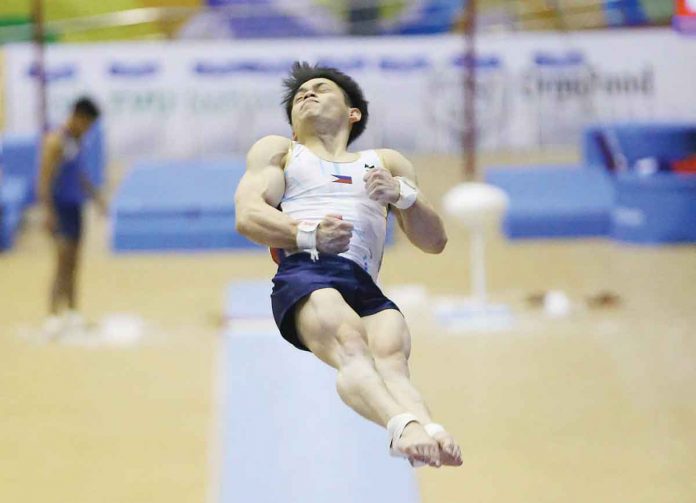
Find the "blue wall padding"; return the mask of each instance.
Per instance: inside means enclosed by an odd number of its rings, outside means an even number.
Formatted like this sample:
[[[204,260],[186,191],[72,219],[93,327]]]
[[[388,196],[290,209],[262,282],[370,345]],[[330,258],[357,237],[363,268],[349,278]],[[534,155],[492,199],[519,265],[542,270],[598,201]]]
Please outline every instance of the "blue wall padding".
[[[583,163],[588,166],[610,168],[611,160],[603,147],[612,135],[615,139],[618,151],[625,156],[629,168],[633,166],[637,160],[644,158],[655,158],[662,161],[670,161],[682,159],[696,152],[696,123],[632,123],[630,124],[600,124],[587,127],[584,132],[582,143],[582,151]]]
[[[2,137],[3,165],[2,167],[4,176],[20,177],[26,181],[28,189],[26,196],[25,204],[29,204],[35,201],[36,197],[36,192],[35,188],[38,175],[38,139],[37,135],[23,135],[9,134]]]
[[[510,198],[510,205],[503,224],[504,233],[510,238],[542,238],[600,236],[608,234],[610,226],[610,213],[613,203],[613,188],[609,176],[601,171],[565,166],[532,166],[530,167],[500,167],[487,170],[485,176],[486,181],[504,190]]]
[[[616,177],[616,189],[617,201],[612,216],[611,234],[613,238],[621,241],[650,244],[696,242],[696,176],[685,175],[658,174],[650,176],[641,176],[631,173],[622,173]]]
[[[22,177],[10,176],[3,176],[0,182],[0,250],[6,250],[13,246],[16,234],[20,224],[29,189],[29,185],[26,179]]]
[[[113,221],[113,248],[118,251],[133,250],[201,250],[258,247],[235,232],[234,192],[244,171],[243,161],[236,159],[207,161],[203,160],[183,161],[145,161],[136,165],[120,187],[112,205]]]

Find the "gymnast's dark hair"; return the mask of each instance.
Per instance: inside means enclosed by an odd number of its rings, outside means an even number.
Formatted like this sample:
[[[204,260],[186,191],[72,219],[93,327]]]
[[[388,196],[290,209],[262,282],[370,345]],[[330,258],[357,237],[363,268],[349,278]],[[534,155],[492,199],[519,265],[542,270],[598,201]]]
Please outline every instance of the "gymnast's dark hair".
[[[85,97],[81,97],[74,103],[73,108],[73,113],[90,119],[95,120],[100,116],[100,111],[97,105],[89,98]]]
[[[336,68],[317,65],[313,66],[306,62],[295,61],[293,64],[288,77],[282,81],[286,92],[282,102],[285,107],[288,120],[291,124],[291,116],[294,98],[298,90],[305,82],[317,78],[325,78],[337,84],[343,91],[346,101],[350,107],[359,109],[362,115],[361,120],[353,124],[348,139],[349,145],[362,134],[366,127],[368,118],[368,104],[360,87],[352,78]]]

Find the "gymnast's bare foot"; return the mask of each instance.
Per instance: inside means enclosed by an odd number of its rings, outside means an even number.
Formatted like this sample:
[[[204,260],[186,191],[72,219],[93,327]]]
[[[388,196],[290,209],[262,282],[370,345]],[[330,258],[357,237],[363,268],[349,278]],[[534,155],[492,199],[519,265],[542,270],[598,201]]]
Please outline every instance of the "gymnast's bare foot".
[[[404,429],[402,434],[396,443],[396,448],[400,451],[407,455],[410,461],[418,461],[438,468],[441,464],[440,457],[440,450],[438,442],[425,431],[422,425],[415,421],[408,424]]]
[[[460,466],[463,464],[461,452],[461,449],[452,436],[447,431],[443,430],[432,435],[432,438],[436,440],[439,446],[441,464],[447,466]]]

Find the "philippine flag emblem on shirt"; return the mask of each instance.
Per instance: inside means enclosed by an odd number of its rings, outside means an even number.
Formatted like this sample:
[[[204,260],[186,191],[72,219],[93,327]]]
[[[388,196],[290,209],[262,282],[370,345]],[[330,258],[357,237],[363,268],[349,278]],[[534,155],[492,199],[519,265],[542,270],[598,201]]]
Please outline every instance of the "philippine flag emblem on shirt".
[[[332,181],[334,182],[332,183],[351,184],[352,184],[352,177],[347,175],[339,175],[333,174],[332,176],[336,179]]]

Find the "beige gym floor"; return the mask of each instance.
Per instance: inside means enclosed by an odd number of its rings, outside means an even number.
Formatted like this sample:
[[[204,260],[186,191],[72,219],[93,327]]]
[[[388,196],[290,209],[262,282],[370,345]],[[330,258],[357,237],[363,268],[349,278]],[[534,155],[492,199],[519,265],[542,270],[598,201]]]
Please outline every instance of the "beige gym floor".
[[[532,241],[509,242],[494,236],[488,244],[488,277],[492,301],[507,303],[516,315],[514,328],[498,332],[455,333],[441,329],[422,305],[405,310],[414,334],[413,376],[436,415],[461,442],[466,463],[460,469],[418,470],[423,503],[600,503],[689,503],[696,499],[696,246],[639,247],[602,240]],[[93,347],[42,341],[35,337],[45,313],[52,255],[35,213],[30,215],[13,251],[0,255],[0,503],[215,503],[215,481],[218,459],[217,384],[224,289],[229,282],[245,278],[270,278],[275,268],[265,253],[134,254],[117,256],[108,251],[108,225],[90,212],[81,282],[82,311],[93,321],[111,313],[129,313],[144,318],[148,332],[137,347]],[[449,221],[450,243],[442,256],[426,256],[399,240],[386,254],[381,279],[386,289],[402,284],[423,283],[431,296],[469,293],[467,234]],[[459,161],[445,158],[426,158],[418,161],[421,184],[435,202],[458,179]],[[564,291],[573,303],[574,310],[566,318],[550,319],[528,297],[553,289]],[[586,299],[602,292],[615,293],[620,301],[614,306],[588,307]]]

